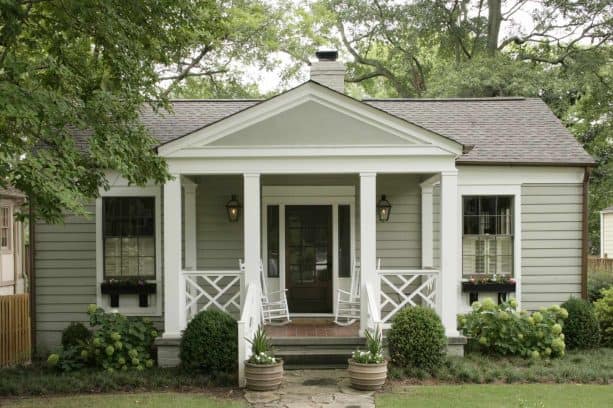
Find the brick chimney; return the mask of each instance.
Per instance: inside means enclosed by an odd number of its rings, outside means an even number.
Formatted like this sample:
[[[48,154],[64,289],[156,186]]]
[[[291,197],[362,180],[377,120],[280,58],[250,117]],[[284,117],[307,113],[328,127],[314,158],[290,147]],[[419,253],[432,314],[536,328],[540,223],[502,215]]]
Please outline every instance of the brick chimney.
[[[317,51],[316,53],[317,61],[312,63],[310,69],[310,79],[323,85],[342,93],[344,93],[345,88],[344,83],[344,79],[346,70],[345,66],[342,62],[338,61],[338,50],[327,50],[325,51]]]

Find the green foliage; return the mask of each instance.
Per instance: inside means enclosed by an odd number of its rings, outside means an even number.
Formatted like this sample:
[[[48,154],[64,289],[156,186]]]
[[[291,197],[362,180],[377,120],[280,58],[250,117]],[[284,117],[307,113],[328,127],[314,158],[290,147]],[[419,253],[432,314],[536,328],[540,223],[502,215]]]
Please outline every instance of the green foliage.
[[[197,314],[189,323],[183,333],[180,348],[180,357],[183,367],[189,370],[201,370],[205,372],[219,372],[232,373],[236,371],[238,362],[238,337],[236,321],[229,314],[215,310],[206,310]]]
[[[252,354],[249,360],[249,363],[256,364],[261,364],[266,365],[273,364],[277,362],[274,356],[273,350],[268,337],[264,329],[260,325],[254,335],[253,339],[248,339],[252,347]]]
[[[0,369],[0,397],[15,396],[33,396],[72,395],[86,393],[95,393],[142,392],[153,391],[163,392],[174,391],[203,393],[208,387],[229,386],[235,386],[236,378],[232,376],[213,376],[209,373],[201,373],[187,372],[180,369],[160,368],[156,367],[150,370],[138,371],[133,370],[109,372],[86,368],[78,371],[58,372],[39,365],[35,362],[32,366]]]
[[[536,359],[564,356],[565,351],[565,337],[562,333],[562,326],[568,314],[565,309],[555,305],[547,309],[544,308],[531,314],[524,311],[519,312],[514,298],[497,306],[491,299],[487,298],[482,302],[473,303],[471,312],[465,315],[458,315],[458,326],[462,333],[468,337],[472,346],[486,353],[506,356],[512,355]]]
[[[95,305],[89,305],[88,310],[90,322],[95,334],[86,342],[80,341],[77,344],[63,347],[58,353],[51,354],[48,359],[48,365],[61,371],[74,371],[87,366],[112,372],[119,370],[125,371],[134,369],[140,371],[155,366],[151,354],[154,339],[159,335],[149,320],[141,318],[128,318],[118,313],[107,313]]]
[[[68,348],[72,346],[77,346],[85,344],[90,340],[92,336],[92,332],[88,329],[82,323],[78,322],[72,322],[68,327],[63,330],[62,334],[61,343],[64,348]]]
[[[613,347],[613,287],[602,290],[602,297],[594,303],[594,307],[595,313],[598,319],[601,331],[601,344],[606,347]]]
[[[389,351],[393,363],[401,367],[413,367],[426,370],[434,370],[443,363],[446,352],[447,341],[442,323],[434,310],[423,307],[408,307],[397,313],[393,320],[388,336]]]
[[[568,318],[565,323],[563,330],[566,337],[566,343],[569,349],[586,349],[598,347],[600,340],[600,333],[599,324],[593,306],[587,301],[575,298],[571,298],[561,305],[568,311]]]
[[[366,342],[366,351],[357,350],[352,354],[352,358],[355,362],[363,364],[380,364],[384,362],[383,349],[383,338],[381,330],[379,328],[373,333],[369,330],[365,330]]]
[[[588,290],[588,298],[590,302],[594,302],[601,298],[603,289],[607,289],[613,287],[613,273],[606,271],[588,270],[588,278],[587,282]]]

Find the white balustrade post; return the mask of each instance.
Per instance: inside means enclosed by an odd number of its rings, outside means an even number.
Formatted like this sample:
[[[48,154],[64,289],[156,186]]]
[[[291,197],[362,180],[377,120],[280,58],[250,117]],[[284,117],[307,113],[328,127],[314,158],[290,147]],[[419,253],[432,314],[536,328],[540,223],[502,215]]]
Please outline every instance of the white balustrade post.
[[[440,316],[448,337],[458,335],[456,318],[460,296],[460,273],[461,265],[459,257],[459,216],[460,206],[457,186],[458,180],[457,171],[441,172],[441,194],[440,198],[441,204],[440,238],[441,268],[438,285],[439,289],[437,301],[440,306]]]
[[[361,273],[360,292],[361,296],[360,315],[360,334],[363,335],[365,330],[368,326],[368,300],[366,286],[368,283],[372,289],[375,300],[380,303],[380,284],[376,269],[376,224],[377,220],[376,207],[376,173],[360,173],[360,257]],[[380,316],[371,316],[372,321],[376,321],[380,320]],[[377,305],[376,310],[379,310],[379,305]]]
[[[244,174],[244,201],[243,205],[244,209],[244,238],[245,288],[252,283],[259,283],[259,270],[261,259],[261,217],[260,208],[261,204],[260,179],[260,174]]]
[[[164,184],[163,190],[164,194],[164,228],[163,232],[164,238],[164,323],[164,338],[179,338],[185,326],[185,286],[181,271],[181,202],[181,186],[180,175],[174,174],[173,179]]]
[[[184,253],[185,258],[184,263],[185,269],[195,271],[197,268],[197,203],[196,198],[197,184],[187,178],[183,178],[182,182],[184,195],[184,246],[185,244]],[[198,312],[198,306],[196,302],[190,309],[190,313],[192,317]],[[198,292],[195,288],[192,288],[191,295],[196,296]],[[185,283],[183,279],[183,287],[185,287]]]

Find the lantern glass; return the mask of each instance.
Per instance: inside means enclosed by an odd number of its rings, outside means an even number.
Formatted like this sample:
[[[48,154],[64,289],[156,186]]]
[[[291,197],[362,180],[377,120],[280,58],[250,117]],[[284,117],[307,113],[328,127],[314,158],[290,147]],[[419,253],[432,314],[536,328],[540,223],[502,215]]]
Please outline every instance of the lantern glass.
[[[227,211],[228,218],[230,222],[237,222],[239,219],[241,206],[238,200],[237,199],[236,195],[232,195],[230,200],[227,202],[225,206]]]
[[[377,203],[377,207],[378,217],[381,222],[387,222],[389,219],[390,214],[392,206],[386,198],[386,195],[382,195],[381,200]]]

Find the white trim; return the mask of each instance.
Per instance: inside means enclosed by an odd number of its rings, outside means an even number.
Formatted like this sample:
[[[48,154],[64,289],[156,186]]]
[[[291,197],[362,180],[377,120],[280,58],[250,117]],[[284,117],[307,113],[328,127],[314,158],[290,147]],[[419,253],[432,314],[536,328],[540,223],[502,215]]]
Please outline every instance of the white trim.
[[[604,234],[605,236],[604,223],[604,216],[605,212],[601,210],[600,215],[600,257],[604,259],[605,251],[605,247],[604,249],[605,243],[605,239]]]
[[[513,275],[516,280],[516,286],[515,297],[518,303],[518,308],[521,308],[522,289],[521,278],[522,267],[521,248],[522,239],[521,216],[521,183],[514,185],[460,185],[458,190],[459,208],[458,212],[459,216],[459,235],[460,255],[462,248],[463,230],[462,226],[463,220],[462,211],[463,196],[472,195],[500,195],[513,196],[514,208],[514,237],[513,249],[514,253],[513,266]],[[463,305],[460,305],[460,310],[466,310],[467,305],[465,301],[465,297],[463,294],[462,299]],[[464,264],[460,264],[462,269]]]
[[[9,255],[13,254],[14,248],[17,244],[15,238],[14,228],[15,224],[14,219],[14,203],[9,200],[0,200],[0,211],[3,207],[8,209],[8,227],[5,227],[8,229],[7,234],[7,246],[0,246],[0,254],[5,255]],[[16,269],[14,265],[13,270],[13,274]],[[0,265],[0,273],[1,271],[2,264]],[[14,280],[18,277],[14,276]],[[0,228],[4,228],[1,226],[0,224]]]
[[[440,278],[438,287],[437,308],[448,337],[458,336],[456,317],[461,297],[461,260],[460,253],[461,242],[458,237],[461,230],[458,220],[461,210],[458,189],[458,171],[441,172],[440,203]]]
[[[462,148],[460,144],[424,128],[381,111],[369,105],[333,91],[313,82],[307,82],[289,91],[237,113],[197,131],[159,147],[158,152],[162,157],[172,157],[177,151],[206,145],[260,122],[308,102],[315,102],[327,108],[373,126],[407,141],[435,145],[453,155],[460,155]]]
[[[156,257],[155,261],[156,275],[155,282],[157,286],[157,292],[155,295],[156,303],[146,308],[121,306],[117,309],[120,313],[130,316],[162,316],[162,300],[165,288],[162,283],[162,266],[161,268],[162,254],[161,236],[162,234],[162,223],[161,186],[155,186],[140,187],[132,186],[112,186],[107,190],[101,189],[99,196],[96,200],[96,297],[97,305],[109,308],[103,300],[100,284],[104,281],[103,236],[102,238],[103,228],[103,207],[102,202],[104,197],[154,197],[155,201],[155,243]]]
[[[405,156],[388,156],[384,158],[379,156],[357,157],[316,157],[294,158],[290,157],[246,158],[213,158],[205,160],[198,158],[171,158],[166,160],[171,173],[177,173],[190,175],[211,174],[238,174],[249,173],[272,174],[344,174],[369,173],[416,173],[420,174],[433,173],[444,171],[455,171],[455,160],[453,156],[444,156],[416,156],[409,159]]]
[[[380,282],[377,272],[376,258],[377,246],[377,216],[376,212],[377,192],[377,174],[372,172],[367,173],[360,173],[360,266],[361,272],[360,293],[362,297],[360,304],[360,335],[363,335],[369,324],[369,320],[373,322],[380,322],[380,316],[369,316],[369,310],[379,310],[379,304],[369,307],[369,302],[366,296],[372,288],[372,293],[380,297]]]
[[[262,257],[265,276],[269,279],[277,279],[267,277],[268,262],[266,262],[267,246],[267,205],[279,205],[279,289],[281,290],[286,287],[286,280],[285,261],[286,257],[285,248],[285,206],[290,205],[330,205],[332,209],[333,266],[332,299],[340,286],[340,280],[338,266],[338,205],[350,205],[350,236],[351,242],[350,251],[355,257],[355,186],[262,186]],[[333,308],[332,313],[316,314],[311,313],[296,314],[292,313],[291,317],[333,316],[336,311],[336,303],[332,302]]]

